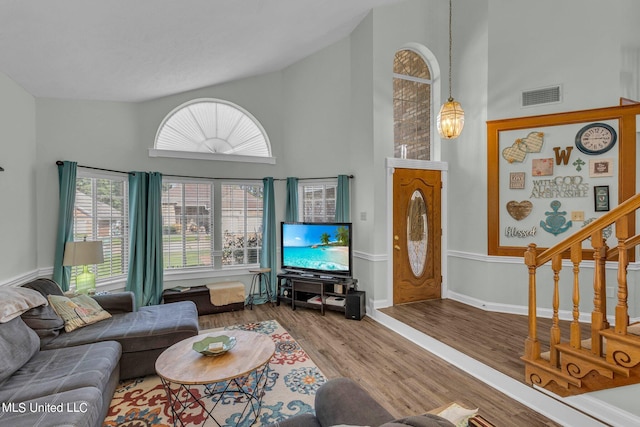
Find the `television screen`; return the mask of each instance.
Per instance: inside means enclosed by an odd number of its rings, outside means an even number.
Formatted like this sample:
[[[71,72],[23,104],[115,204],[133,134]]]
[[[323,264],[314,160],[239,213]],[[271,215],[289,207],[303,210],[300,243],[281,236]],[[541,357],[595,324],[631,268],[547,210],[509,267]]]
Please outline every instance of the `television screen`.
[[[352,270],[351,223],[290,223],[282,222],[281,227],[281,266],[283,270],[305,273],[311,273],[330,276],[352,276]]]

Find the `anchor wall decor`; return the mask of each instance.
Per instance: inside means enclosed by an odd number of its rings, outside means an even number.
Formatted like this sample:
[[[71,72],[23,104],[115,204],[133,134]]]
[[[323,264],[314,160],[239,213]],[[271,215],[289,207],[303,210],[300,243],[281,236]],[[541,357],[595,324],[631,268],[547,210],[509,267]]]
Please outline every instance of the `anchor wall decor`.
[[[572,225],[572,220],[567,221],[565,217],[568,213],[565,211],[558,212],[562,203],[557,200],[555,200],[550,203],[553,212],[546,211],[545,214],[547,217],[545,221],[540,221],[540,226],[546,231],[554,235],[560,234],[568,230]]]

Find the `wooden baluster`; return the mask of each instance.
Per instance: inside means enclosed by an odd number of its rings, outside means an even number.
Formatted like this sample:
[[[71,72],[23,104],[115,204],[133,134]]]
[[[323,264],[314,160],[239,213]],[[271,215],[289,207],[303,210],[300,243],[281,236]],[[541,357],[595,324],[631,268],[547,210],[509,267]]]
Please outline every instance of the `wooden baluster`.
[[[599,332],[604,328],[604,318],[602,310],[602,306],[606,303],[603,292],[604,268],[606,253],[603,252],[605,247],[603,241],[602,230],[596,230],[591,237],[591,242],[594,252],[594,279],[593,283],[594,295],[592,316],[591,323],[591,353],[600,357],[602,356],[602,339]]]
[[[606,240],[603,241],[602,255],[600,259],[601,264],[600,272],[601,276],[600,285],[601,283],[600,294],[602,296],[601,305],[600,309],[602,313],[602,329],[608,329],[610,326],[607,316],[606,284],[606,269],[607,253],[609,249],[606,243]]]
[[[581,242],[571,247],[571,261],[573,265],[573,296],[572,294],[573,308],[572,314],[573,316],[573,320],[570,327],[570,344],[573,348],[580,349],[581,347],[581,333],[579,321],[580,312],[579,309],[580,298],[579,285],[579,278],[580,264],[582,261],[582,251]]]
[[[559,281],[560,271],[562,267],[562,254],[560,253],[553,256],[552,261],[552,269],[554,273],[554,285],[552,307],[553,307],[552,322],[550,333],[550,364],[555,367],[559,367],[559,358],[558,351],[555,346],[560,343],[560,332],[558,311],[559,309]]]
[[[628,217],[624,217],[616,221],[616,236],[618,239],[618,270],[617,274],[618,282],[618,294],[617,292],[618,302],[615,311],[615,332],[621,334],[626,334],[629,321],[627,299],[628,299],[627,278],[628,256],[627,250],[625,242],[629,235],[629,224]]]
[[[536,283],[536,271],[537,267],[536,263],[537,253],[536,244],[530,243],[525,253],[524,257],[525,263],[528,267],[529,275],[529,290],[528,313],[528,336],[525,342],[525,349],[524,358],[532,360],[540,359],[540,344],[537,338],[537,320]]]

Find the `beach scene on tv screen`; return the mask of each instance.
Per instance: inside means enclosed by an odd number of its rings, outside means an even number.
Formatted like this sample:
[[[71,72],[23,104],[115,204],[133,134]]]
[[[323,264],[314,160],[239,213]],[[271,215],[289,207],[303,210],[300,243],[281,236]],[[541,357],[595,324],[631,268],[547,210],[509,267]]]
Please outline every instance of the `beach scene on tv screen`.
[[[283,265],[288,267],[341,272],[349,271],[349,229],[342,225],[320,225],[288,224],[283,230]]]

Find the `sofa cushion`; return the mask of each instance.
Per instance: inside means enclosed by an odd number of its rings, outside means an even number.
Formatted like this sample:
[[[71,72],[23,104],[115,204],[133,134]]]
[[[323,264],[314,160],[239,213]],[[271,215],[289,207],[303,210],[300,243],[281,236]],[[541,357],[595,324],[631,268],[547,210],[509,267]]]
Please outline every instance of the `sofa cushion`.
[[[64,333],[47,343],[43,348],[49,349],[65,347],[100,341],[116,340],[121,344],[123,353],[143,351],[166,348],[183,339],[198,333],[198,319],[195,305],[189,301],[175,303],[144,307],[135,312],[125,313],[114,315],[110,318],[87,326],[69,333]]]
[[[326,382],[317,390],[315,398],[315,410],[319,423],[324,426],[330,426],[344,424],[351,425],[378,426],[395,418],[383,407],[363,388],[356,382],[348,378],[337,378]]]
[[[93,387],[86,387],[58,393],[52,395],[19,402],[4,402],[12,404],[12,408],[5,411],[0,411],[0,426],[23,426],[90,427],[101,426],[104,419],[103,391]],[[63,410],[58,412],[58,408]]]
[[[43,278],[39,278],[27,283],[21,285],[21,287],[35,290],[41,293],[45,298],[49,295],[65,295],[60,287],[54,280]]]
[[[0,402],[19,402],[86,387],[94,387],[100,390],[106,390],[110,377],[114,370],[119,369],[119,362],[121,354],[121,346],[116,342],[111,341],[54,350],[45,350],[38,353],[6,379],[0,388]]]
[[[0,323],[5,323],[31,309],[38,306],[47,305],[47,300],[39,293],[33,290],[19,287],[2,286],[4,287],[0,287]]]
[[[111,317],[111,315],[103,309],[97,302],[87,295],[82,294],[69,298],[65,296],[51,295],[48,296],[49,302],[56,312],[64,321],[64,327],[66,332],[70,332],[82,327],[92,324]]]
[[[51,306],[47,304],[27,311],[21,315],[22,318],[27,325],[37,333],[41,340],[45,342],[58,335],[64,327],[64,322]],[[35,290],[39,292],[46,298],[50,295],[63,295],[63,292],[56,282],[50,279],[40,278],[22,285],[23,288],[27,288]]]
[[[50,305],[47,305],[34,308],[22,314],[21,317],[26,324],[37,333],[41,340],[46,341],[57,336],[64,327],[64,322],[61,318]]]
[[[7,322],[0,325],[0,383],[10,377],[37,353],[40,345],[40,341],[36,333],[27,326],[19,316]],[[6,401],[1,398],[0,401]]]

